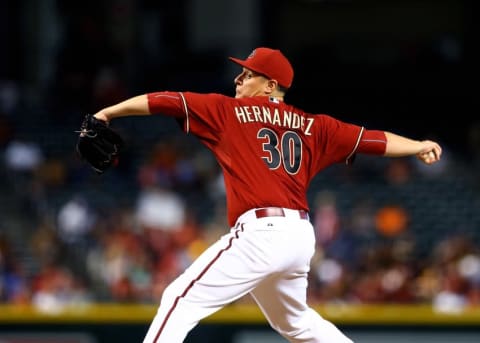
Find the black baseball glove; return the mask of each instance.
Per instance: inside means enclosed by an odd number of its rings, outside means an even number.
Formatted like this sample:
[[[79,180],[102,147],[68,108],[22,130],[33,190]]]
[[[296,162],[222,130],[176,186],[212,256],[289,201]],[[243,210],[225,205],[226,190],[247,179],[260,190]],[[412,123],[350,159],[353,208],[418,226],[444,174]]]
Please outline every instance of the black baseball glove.
[[[79,135],[77,140],[76,149],[80,157],[88,163],[93,168],[96,173],[101,174],[111,167],[117,165],[120,151],[124,145],[124,141],[120,135],[108,126],[106,122],[95,118],[92,114],[87,114],[84,118],[79,131],[76,131]]]

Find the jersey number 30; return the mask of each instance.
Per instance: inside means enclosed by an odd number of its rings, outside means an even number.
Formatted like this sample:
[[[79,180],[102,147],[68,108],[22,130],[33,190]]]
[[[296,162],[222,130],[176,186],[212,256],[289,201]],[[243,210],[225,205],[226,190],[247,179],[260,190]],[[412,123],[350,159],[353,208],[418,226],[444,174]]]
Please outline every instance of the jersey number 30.
[[[268,128],[263,128],[258,131],[257,136],[258,139],[266,140],[262,144],[263,151],[267,152],[268,156],[262,157],[269,169],[277,169],[282,165],[286,172],[290,174],[297,174],[301,166],[302,150],[302,142],[298,134],[293,131],[285,131],[280,138],[278,136],[274,131]]]

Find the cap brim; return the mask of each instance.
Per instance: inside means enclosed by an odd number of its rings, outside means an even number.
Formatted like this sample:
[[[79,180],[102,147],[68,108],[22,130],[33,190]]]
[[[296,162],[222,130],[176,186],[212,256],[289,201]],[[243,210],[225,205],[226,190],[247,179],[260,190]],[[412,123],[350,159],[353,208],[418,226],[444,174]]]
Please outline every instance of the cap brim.
[[[228,57],[229,59],[230,60],[235,63],[240,65],[241,66],[246,67],[248,68],[245,61],[237,58],[232,57]]]
[[[259,70],[255,68],[251,68],[253,67],[249,65],[246,60],[242,60],[237,58],[231,57],[229,57],[230,60],[235,63],[243,67],[263,76],[267,78],[271,78],[268,76],[267,76]]]

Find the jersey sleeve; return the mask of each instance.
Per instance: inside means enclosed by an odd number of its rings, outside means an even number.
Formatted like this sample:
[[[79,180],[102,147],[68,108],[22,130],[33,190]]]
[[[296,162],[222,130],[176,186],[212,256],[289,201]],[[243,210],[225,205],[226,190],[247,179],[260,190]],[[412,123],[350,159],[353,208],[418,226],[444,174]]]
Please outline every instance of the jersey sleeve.
[[[363,127],[357,125],[344,122],[327,115],[319,115],[319,130],[320,134],[318,136],[317,147],[320,151],[322,164],[327,165],[334,163],[344,162],[348,164],[355,154],[358,148],[364,129]]]
[[[213,142],[218,140],[220,135],[223,131],[224,119],[222,116],[223,111],[222,109],[224,102],[224,96],[212,93],[208,94],[204,94],[189,92],[157,92],[148,94],[149,107],[151,113],[158,113],[175,117],[186,133],[191,133],[207,141]]]
[[[149,109],[152,114],[161,114],[175,117],[181,119],[185,117],[186,109],[186,105],[181,93],[177,92],[155,92],[153,93],[148,93],[147,96]]]
[[[384,131],[374,130],[367,130],[365,129],[360,140],[358,147],[357,152],[366,154],[379,155],[384,155],[386,150],[387,140],[386,136]]]

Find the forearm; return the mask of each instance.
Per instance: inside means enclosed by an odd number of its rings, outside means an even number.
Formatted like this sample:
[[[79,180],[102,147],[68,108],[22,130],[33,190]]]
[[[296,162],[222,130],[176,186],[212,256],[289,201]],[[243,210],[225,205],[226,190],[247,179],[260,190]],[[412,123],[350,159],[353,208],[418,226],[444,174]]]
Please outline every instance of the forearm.
[[[143,93],[143,95],[136,96],[111,106],[105,108],[97,112],[94,116],[97,118],[108,122],[112,119],[120,117],[136,115],[147,115],[151,114],[150,112],[147,95]]]
[[[431,164],[440,160],[442,150],[439,144],[433,141],[427,140],[418,141],[394,134],[390,132],[384,132],[387,139],[386,149],[384,156],[391,157],[398,157],[415,155],[418,159],[427,164]]]
[[[415,140],[408,138],[389,132],[384,132],[387,139],[387,142],[385,151],[384,156],[391,157],[397,157],[414,155],[422,151],[424,144],[420,141]]]

